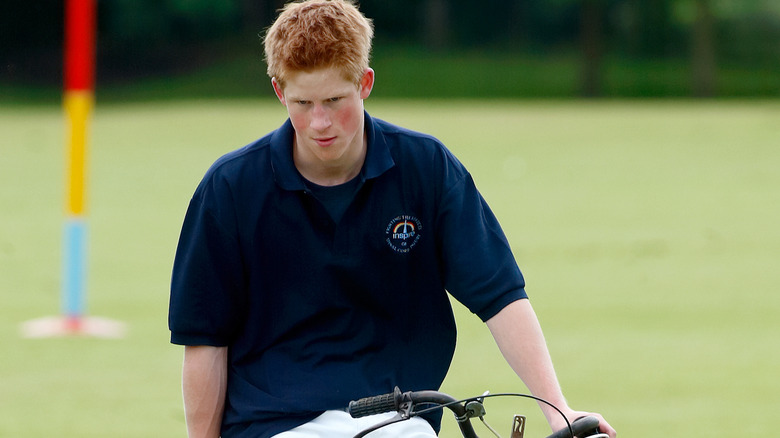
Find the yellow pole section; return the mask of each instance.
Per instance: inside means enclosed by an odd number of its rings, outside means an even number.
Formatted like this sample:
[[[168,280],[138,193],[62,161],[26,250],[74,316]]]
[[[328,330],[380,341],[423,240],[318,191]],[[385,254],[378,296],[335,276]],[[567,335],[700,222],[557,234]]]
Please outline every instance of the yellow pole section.
[[[70,130],[68,145],[68,163],[66,205],[66,214],[74,216],[80,216],[84,214],[86,207],[86,169],[88,122],[94,103],[94,97],[91,91],[81,90],[77,91],[66,91],[64,97],[64,107]]]

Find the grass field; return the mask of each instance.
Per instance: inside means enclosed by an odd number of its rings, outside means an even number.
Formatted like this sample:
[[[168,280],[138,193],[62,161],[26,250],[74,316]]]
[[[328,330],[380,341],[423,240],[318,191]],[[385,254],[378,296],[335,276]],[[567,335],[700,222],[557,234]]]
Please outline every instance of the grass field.
[[[574,407],[603,411],[623,437],[690,436],[729,437],[772,433],[780,406],[780,156],[780,101],[638,102],[368,101],[366,106],[373,115],[434,134],[446,142],[467,165],[504,226],[528,282],[528,291],[542,321],[565,393]],[[179,387],[181,348],[169,345],[166,321],[170,269],[181,220],[192,191],[208,165],[221,154],[249,142],[282,122],[284,110],[272,101],[193,101],[99,106],[92,121],[89,204],[89,314],[125,321],[131,330],[122,341],[79,338],[33,340],[21,338],[18,327],[23,321],[58,313],[64,188],[64,118],[59,107],[0,106],[0,346],[0,437],[185,437]],[[459,350],[444,389],[455,395],[525,390],[500,357],[485,327],[457,306],[460,329]],[[548,431],[533,402],[488,404],[488,420],[504,434],[509,434],[509,413],[524,411],[530,415],[529,436],[544,437]],[[451,422],[444,425],[443,437],[455,437]]]

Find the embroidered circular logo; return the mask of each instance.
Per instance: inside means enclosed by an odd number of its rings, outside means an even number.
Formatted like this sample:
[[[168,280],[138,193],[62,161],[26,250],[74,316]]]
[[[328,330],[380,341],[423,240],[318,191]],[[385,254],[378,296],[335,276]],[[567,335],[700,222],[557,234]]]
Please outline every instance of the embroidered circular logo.
[[[399,253],[408,253],[418,242],[421,236],[422,224],[416,217],[408,215],[400,215],[391,220],[386,229],[386,242],[390,248]]]

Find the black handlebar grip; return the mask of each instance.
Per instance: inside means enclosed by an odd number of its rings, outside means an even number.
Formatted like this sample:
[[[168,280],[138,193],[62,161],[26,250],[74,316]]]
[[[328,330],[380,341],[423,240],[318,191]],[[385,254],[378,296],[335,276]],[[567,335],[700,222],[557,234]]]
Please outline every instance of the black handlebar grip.
[[[575,437],[582,438],[598,433],[599,420],[595,417],[591,416],[585,416],[577,419],[573,422],[571,424]],[[571,438],[570,433],[568,428],[563,428],[548,436],[547,438]]]
[[[358,418],[366,416],[389,412],[398,411],[400,396],[400,391],[397,387],[394,393],[369,397],[350,402],[346,411],[354,418]]]

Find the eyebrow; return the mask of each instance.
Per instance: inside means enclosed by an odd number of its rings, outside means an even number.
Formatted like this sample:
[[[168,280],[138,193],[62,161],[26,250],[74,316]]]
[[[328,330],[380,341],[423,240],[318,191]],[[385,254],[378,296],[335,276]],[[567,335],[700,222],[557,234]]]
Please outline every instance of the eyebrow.
[[[347,96],[352,90],[344,88],[339,90],[333,90],[332,94],[324,97],[320,100],[325,101],[331,99],[335,97],[338,97],[342,98]],[[317,100],[310,97],[305,97],[301,95],[291,94],[288,98],[288,100],[295,101],[312,101]]]

